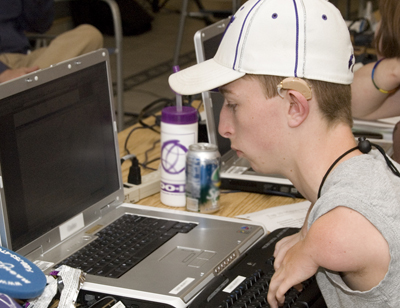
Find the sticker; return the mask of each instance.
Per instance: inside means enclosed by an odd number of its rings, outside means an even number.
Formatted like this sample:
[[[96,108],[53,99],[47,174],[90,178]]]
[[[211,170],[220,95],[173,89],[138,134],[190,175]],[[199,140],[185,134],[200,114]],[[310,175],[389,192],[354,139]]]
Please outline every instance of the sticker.
[[[66,238],[73,234],[80,229],[84,227],[84,222],[83,213],[81,213],[65,223],[59,227],[60,235],[60,240],[62,241]]]
[[[40,268],[40,270],[44,272],[45,271],[53,266],[54,264],[53,262],[49,262],[40,260],[35,260],[33,263]]]
[[[58,278],[59,276],[58,282],[59,284],[61,280],[63,286],[60,297],[60,301],[57,307],[74,307],[80,290],[85,280],[85,274],[82,270],[69,267],[69,266],[64,265],[59,268]]]
[[[193,278],[189,278],[189,277],[184,280],[177,286],[172,290],[168,293],[176,295],[177,294],[183,290],[185,288],[196,279]]]
[[[120,301],[119,300],[116,304],[111,307],[112,308],[125,308],[126,306]]]
[[[237,231],[238,233],[247,234],[251,233],[252,229],[252,227],[247,225],[243,225],[240,229],[240,230]]]
[[[222,290],[223,292],[230,293],[246,279],[246,277],[242,276],[237,276],[226,288]]]

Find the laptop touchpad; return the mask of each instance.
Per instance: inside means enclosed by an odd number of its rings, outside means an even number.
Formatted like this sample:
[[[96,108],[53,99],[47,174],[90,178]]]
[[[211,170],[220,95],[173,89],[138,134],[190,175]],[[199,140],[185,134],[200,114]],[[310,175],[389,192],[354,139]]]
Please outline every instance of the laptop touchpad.
[[[215,251],[208,251],[186,247],[178,246],[165,255],[160,261],[170,264],[184,264],[191,267],[199,267],[206,263],[210,259],[215,255]]]

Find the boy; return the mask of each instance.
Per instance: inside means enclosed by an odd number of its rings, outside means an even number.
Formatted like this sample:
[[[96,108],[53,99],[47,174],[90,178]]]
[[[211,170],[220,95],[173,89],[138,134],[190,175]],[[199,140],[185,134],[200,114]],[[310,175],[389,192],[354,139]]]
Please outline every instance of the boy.
[[[312,204],[304,225],[300,232],[279,242],[275,250],[275,272],[269,288],[268,301],[273,308],[283,303],[285,291],[315,274],[328,307],[397,307],[400,302],[399,288],[400,284],[399,233],[400,174],[395,175],[383,156],[376,150],[357,146],[352,133],[351,100],[350,86],[353,76],[354,55],[348,31],[339,11],[326,0],[250,0],[245,3],[232,18],[216,55],[212,59],[171,75],[168,81],[175,92],[186,95],[217,88],[224,94],[225,100],[220,116],[219,133],[231,141],[231,146],[239,156],[248,159],[255,170],[262,173],[278,173],[288,178]]]

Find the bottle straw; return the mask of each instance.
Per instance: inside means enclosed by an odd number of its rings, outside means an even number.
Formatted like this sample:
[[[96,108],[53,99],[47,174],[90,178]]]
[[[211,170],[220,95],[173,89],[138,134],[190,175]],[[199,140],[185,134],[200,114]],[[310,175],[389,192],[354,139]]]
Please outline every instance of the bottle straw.
[[[182,112],[182,96],[180,94],[176,93],[176,107],[178,112]],[[173,67],[173,72],[175,73],[179,71],[179,66],[177,65]]]

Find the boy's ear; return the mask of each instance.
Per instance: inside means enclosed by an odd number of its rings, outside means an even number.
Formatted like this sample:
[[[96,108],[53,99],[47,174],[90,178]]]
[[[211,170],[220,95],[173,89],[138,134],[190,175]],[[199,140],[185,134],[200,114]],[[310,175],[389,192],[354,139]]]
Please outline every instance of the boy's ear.
[[[302,94],[298,92],[293,90],[289,90],[287,94],[288,99],[290,104],[289,107],[287,117],[288,115],[288,123],[290,127],[296,127],[300,125],[307,117],[309,113],[309,102]]]

